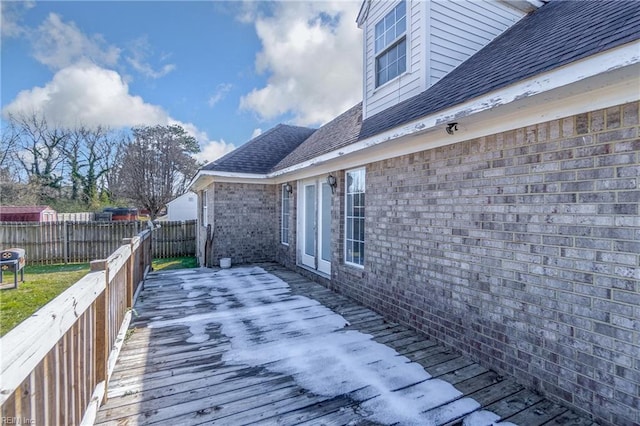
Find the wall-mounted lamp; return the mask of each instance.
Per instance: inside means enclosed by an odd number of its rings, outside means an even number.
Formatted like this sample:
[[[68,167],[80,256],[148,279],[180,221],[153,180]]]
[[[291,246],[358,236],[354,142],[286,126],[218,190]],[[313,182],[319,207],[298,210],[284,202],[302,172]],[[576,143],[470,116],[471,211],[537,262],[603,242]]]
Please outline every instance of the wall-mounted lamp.
[[[457,128],[458,123],[456,122],[452,122],[447,124],[446,131],[449,135],[453,135],[455,131],[458,131],[458,126]]]
[[[337,186],[337,178],[331,174],[330,173],[327,177],[327,184],[331,187],[332,193],[333,194],[335,193],[335,189]]]
[[[284,187],[286,192],[290,194],[293,192],[293,186],[288,183],[286,183]]]

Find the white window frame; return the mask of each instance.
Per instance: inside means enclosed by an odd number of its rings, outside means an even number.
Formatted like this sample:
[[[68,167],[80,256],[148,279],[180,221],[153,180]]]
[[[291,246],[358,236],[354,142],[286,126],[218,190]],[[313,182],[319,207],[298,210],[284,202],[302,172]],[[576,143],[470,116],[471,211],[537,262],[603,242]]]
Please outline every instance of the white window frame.
[[[201,218],[202,226],[207,226],[208,224],[208,191],[204,189],[201,193]]]
[[[281,188],[281,224],[280,228],[281,234],[281,238],[280,243],[286,246],[289,246],[290,216],[291,216],[290,210],[291,208],[291,193],[287,191],[288,184],[283,184]]]
[[[408,5],[406,0],[401,0],[379,22],[375,24],[373,29],[374,49],[374,76],[375,88],[378,88],[394,80],[408,71],[408,53],[409,49],[407,36],[409,23],[407,15],[407,9]],[[405,43],[404,60],[404,70],[391,78],[381,82],[379,78],[379,60],[384,56],[388,54],[394,49],[400,46],[403,42]],[[390,40],[383,40],[383,43],[380,47],[377,40],[381,37],[377,34],[377,30],[382,23],[385,28],[381,36],[384,39],[388,31],[393,27],[394,33],[394,38]],[[393,14],[395,16],[396,11],[401,4],[404,4],[405,13],[403,17],[399,19],[396,18],[390,27],[386,28],[387,19]],[[399,34],[395,33],[397,30],[397,24],[404,18],[404,31]]]
[[[360,268],[364,268],[364,253],[359,258],[362,263],[354,262],[353,250],[349,251],[353,243],[361,244],[362,249],[366,254],[366,246],[364,237],[366,213],[365,206],[367,201],[363,201],[359,208],[362,208],[362,216],[349,215],[349,197],[362,194],[366,195],[366,169],[363,167],[345,171],[345,194],[344,247],[344,264]],[[349,180],[350,174],[362,173],[363,181],[362,191],[357,192],[349,191]],[[355,220],[361,220],[363,240],[356,240],[354,235],[349,236],[349,228],[353,234],[355,228]],[[353,221],[350,227],[349,224],[350,220]]]

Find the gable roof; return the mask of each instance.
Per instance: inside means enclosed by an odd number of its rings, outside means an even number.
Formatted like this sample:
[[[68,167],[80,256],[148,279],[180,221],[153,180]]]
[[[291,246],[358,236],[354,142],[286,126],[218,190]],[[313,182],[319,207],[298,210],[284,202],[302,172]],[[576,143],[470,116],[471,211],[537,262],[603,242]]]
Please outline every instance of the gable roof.
[[[640,1],[616,0],[591,0],[571,1],[553,0],[526,16],[425,91],[362,121],[362,103],[357,104],[316,131],[311,129],[280,125],[242,146],[226,156],[202,168],[202,170],[239,173],[268,174],[286,169],[306,167],[304,163],[325,154],[341,156],[340,149],[361,142],[367,145],[367,139],[410,122],[464,103],[541,74],[640,39]]]
[[[362,102],[354,106],[319,129],[275,166],[272,171],[280,170],[343,147],[357,141],[360,134],[360,130],[362,123]]]
[[[263,174],[267,173],[279,162],[316,131],[315,129],[280,124],[258,136],[226,155],[204,166],[201,170],[242,173]]]
[[[539,74],[635,40],[640,39],[640,1],[606,1],[598,0],[566,1],[554,0],[526,16],[448,74],[426,91],[366,119],[362,125],[361,140],[424,116],[434,113]]]

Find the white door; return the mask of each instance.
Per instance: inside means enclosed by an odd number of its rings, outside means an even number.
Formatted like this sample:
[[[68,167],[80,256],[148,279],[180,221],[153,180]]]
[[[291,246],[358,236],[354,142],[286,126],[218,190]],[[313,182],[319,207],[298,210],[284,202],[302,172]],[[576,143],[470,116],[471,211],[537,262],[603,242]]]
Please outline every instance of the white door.
[[[300,261],[303,265],[326,274],[331,274],[331,187],[321,179],[311,179],[301,182],[298,229]]]

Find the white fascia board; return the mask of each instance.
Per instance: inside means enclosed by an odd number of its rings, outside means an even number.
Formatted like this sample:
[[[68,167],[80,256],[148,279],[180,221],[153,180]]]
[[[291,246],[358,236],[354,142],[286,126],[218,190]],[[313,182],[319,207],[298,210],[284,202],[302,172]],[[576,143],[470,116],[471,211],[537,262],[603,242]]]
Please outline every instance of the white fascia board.
[[[266,184],[275,182],[268,175],[264,174],[237,173],[231,172],[225,172],[206,170],[200,170],[192,180],[187,189],[193,191],[202,190],[214,182],[250,183]]]
[[[387,151],[387,158],[407,154],[395,141],[422,135],[439,133],[447,136],[444,129],[449,122],[459,122],[462,129],[453,136],[438,138],[440,142],[433,146],[423,146],[421,150],[455,143],[475,137],[484,136],[545,121],[625,103],[640,99],[640,41],[635,41],[550,71],[419,119],[315,158],[267,175],[279,182],[299,176],[311,176],[348,167],[352,167],[376,160],[361,154],[389,141],[395,142]],[[485,132],[474,129],[473,137],[465,126],[480,120],[475,124],[485,128]],[[488,126],[475,116],[500,122],[500,126]],[[353,157],[353,161],[346,160]]]
[[[363,26],[368,16],[368,13],[370,8],[371,0],[363,0],[357,17],[356,20],[358,27],[362,29]]]

